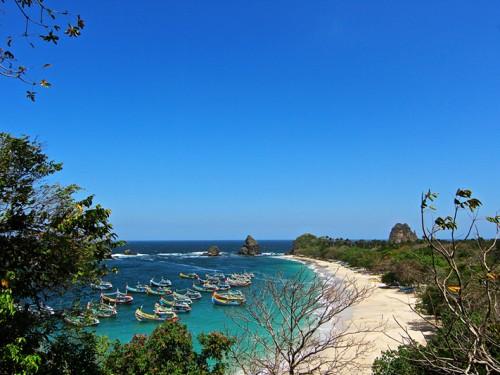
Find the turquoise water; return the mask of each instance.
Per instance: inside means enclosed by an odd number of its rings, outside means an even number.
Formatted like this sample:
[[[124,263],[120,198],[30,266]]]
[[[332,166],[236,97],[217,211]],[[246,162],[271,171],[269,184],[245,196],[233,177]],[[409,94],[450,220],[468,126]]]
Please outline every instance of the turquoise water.
[[[280,257],[291,248],[291,241],[260,241],[263,256],[245,257],[235,254],[243,242],[239,241],[142,241],[140,242],[130,242],[124,247],[138,253],[138,255],[128,256],[123,255],[123,249],[118,250],[114,259],[108,261],[108,267],[118,267],[119,273],[115,275],[109,275],[106,280],[112,282],[116,291],[117,286],[121,291],[125,291],[125,283],[135,287],[136,282],[147,283],[153,277],[157,279],[164,277],[171,280],[174,288],[183,289],[192,285],[192,281],[178,278],[178,272],[195,272],[202,276],[213,271],[228,273],[248,271],[256,274],[251,287],[238,289],[249,295],[250,289],[258,293],[264,278],[273,277],[279,272],[285,277],[291,277],[305,266],[300,263],[291,261]],[[136,333],[148,334],[159,324],[155,322],[138,322],[134,315],[136,308],[143,305],[144,311],[151,312],[158,297],[135,293],[133,305],[119,305],[118,318],[102,319],[100,325],[95,328],[95,332],[127,343]],[[178,314],[182,323],[186,324],[193,336],[197,336],[199,333],[217,330],[227,331],[231,334],[237,334],[238,327],[226,316],[227,309],[242,309],[246,307],[236,307],[216,306],[212,304],[209,293],[204,293],[202,299],[193,303],[191,312]],[[218,245],[223,254],[218,257],[206,257],[201,254],[212,244]],[[94,298],[98,299],[99,293],[95,291]]]

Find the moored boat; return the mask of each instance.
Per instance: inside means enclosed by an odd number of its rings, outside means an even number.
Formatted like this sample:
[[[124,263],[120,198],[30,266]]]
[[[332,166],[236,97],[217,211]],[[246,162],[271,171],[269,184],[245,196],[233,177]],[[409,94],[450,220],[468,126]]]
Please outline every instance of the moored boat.
[[[157,288],[159,289],[154,289],[148,286],[146,286],[145,291],[146,289],[146,294],[150,295],[161,296],[162,296],[173,293],[168,289],[163,289]]]
[[[399,291],[407,294],[413,293],[416,289],[415,287],[411,286],[400,286],[399,289]]]
[[[166,316],[166,320],[169,321],[176,321],[178,320],[178,316],[172,308],[163,306],[159,303],[155,303],[154,308],[155,315],[156,314],[162,316]]]
[[[202,298],[202,294],[200,292],[187,288],[186,289],[176,290],[176,293],[182,295],[186,296],[192,300],[197,300]]]
[[[118,290],[116,292],[112,293],[101,293],[101,301],[104,302],[111,304],[129,304],[133,302],[133,298],[132,296],[125,293],[123,293]]]
[[[162,292],[166,295],[172,294],[173,293],[171,289],[169,288],[171,287],[157,287],[156,289],[157,291]]]
[[[45,317],[50,316],[55,314],[55,312],[53,308],[49,306],[42,302],[41,301],[38,305],[36,304],[32,304],[28,306],[28,311],[34,315],[45,316]],[[18,310],[22,310],[21,306]]]
[[[200,277],[195,273],[187,273],[187,274],[180,272],[179,275],[180,278],[187,279],[197,279]]]
[[[99,324],[100,322],[98,318],[90,314],[85,314],[79,313],[81,314],[73,314],[65,315],[64,317],[64,321],[68,324],[69,324],[80,327],[86,327],[95,326]]]
[[[219,273],[215,272],[216,273],[209,274],[205,274],[206,280],[211,281],[221,281],[225,279],[226,277],[223,273]]]
[[[175,300],[180,302],[184,302],[190,305],[193,303],[192,299],[185,295],[175,292],[173,292],[172,296],[174,299]]]
[[[130,287],[127,283],[125,288],[127,293],[129,292],[136,293],[146,293],[146,287],[148,286],[138,283],[137,284],[135,287]]]
[[[218,290],[223,290],[225,291],[231,289],[231,287],[228,283],[224,282],[220,282],[222,283],[217,284]]]
[[[179,296],[175,296],[174,294],[170,295],[164,296],[162,298],[167,301],[171,302],[175,302],[184,303],[188,305],[191,305],[193,301],[190,299],[184,296],[178,295]]]
[[[161,280],[159,281],[155,281],[153,277],[150,281],[150,285],[152,286],[159,287],[168,287],[172,285],[171,281],[167,279],[161,278]]]
[[[98,284],[92,283],[91,282],[90,286],[92,289],[103,290],[108,290],[113,288],[113,286],[111,282],[109,282],[101,280]]]
[[[117,311],[116,306],[112,306],[101,302],[97,305],[91,302],[90,301],[87,305],[87,311],[92,315],[99,318],[112,318],[117,316]]]
[[[216,285],[205,283],[206,284],[199,285],[193,284],[192,287],[195,291],[202,292],[213,292],[218,290],[219,289]]]
[[[227,278],[226,281],[231,287],[243,287],[250,286],[252,282],[251,281],[251,280],[243,278]]]
[[[167,320],[167,315],[159,315],[155,313],[153,314],[145,313],[142,309],[142,305],[140,308],[136,309],[135,314],[136,319],[141,322],[146,321],[163,321]]]
[[[215,291],[212,295],[212,303],[216,305],[229,306],[239,306],[243,305],[246,301],[244,297],[233,295],[233,296],[226,294],[219,294]]]
[[[191,311],[191,306],[188,304],[184,302],[175,301],[171,301],[164,298],[160,298],[160,303],[162,306],[166,306],[171,308],[174,312],[179,313],[186,313]]]

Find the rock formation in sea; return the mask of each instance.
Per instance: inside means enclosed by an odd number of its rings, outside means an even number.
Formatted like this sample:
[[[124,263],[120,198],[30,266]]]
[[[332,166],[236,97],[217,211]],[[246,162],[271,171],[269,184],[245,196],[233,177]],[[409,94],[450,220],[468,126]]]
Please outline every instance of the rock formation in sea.
[[[397,244],[409,242],[415,242],[418,238],[415,232],[410,227],[408,224],[397,223],[391,230],[389,237],[389,242]]]
[[[239,252],[240,255],[254,256],[255,255],[260,254],[260,246],[258,243],[252,236],[248,235],[243,246],[241,248]]]
[[[219,256],[220,254],[220,250],[217,245],[213,245],[209,247],[207,251],[204,255],[211,256]]]
[[[126,249],[125,251],[124,249],[124,254],[127,255],[137,255],[137,252],[133,251],[130,249]]]

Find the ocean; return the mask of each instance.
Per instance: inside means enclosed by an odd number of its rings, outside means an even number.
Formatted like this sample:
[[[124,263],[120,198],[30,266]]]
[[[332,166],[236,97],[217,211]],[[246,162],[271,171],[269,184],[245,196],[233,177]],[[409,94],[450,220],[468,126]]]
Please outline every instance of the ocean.
[[[162,277],[171,280],[173,289],[180,289],[191,287],[193,281],[179,278],[179,272],[187,273],[194,272],[204,277],[205,273],[222,272],[226,274],[242,272],[251,272],[256,275],[250,287],[238,288],[249,296],[250,290],[258,292],[265,278],[274,277],[279,273],[290,278],[306,266],[300,263],[281,257],[291,249],[292,241],[264,240],[259,242],[262,254],[254,257],[247,257],[236,255],[244,241],[129,241],[125,247],[116,250],[112,259],[106,261],[110,268],[117,267],[118,273],[109,275],[104,279],[113,283],[113,290],[125,291],[125,285],[135,286],[137,282],[148,284],[151,278],[158,280]],[[132,305],[119,305],[117,318],[101,319],[101,323],[94,329],[97,334],[107,336],[112,340],[127,342],[136,334],[150,334],[158,323],[154,322],[140,322],[135,319],[134,313],[137,307],[143,306],[145,312],[151,312],[158,297],[135,293]],[[237,334],[239,328],[226,316],[227,309],[242,309],[246,307],[222,306],[212,305],[210,293],[203,293],[203,299],[193,303],[191,312],[178,314],[182,323],[186,324],[193,337],[203,332],[220,331]],[[208,257],[202,255],[210,245],[217,245],[221,251],[221,255],[217,257]],[[125,249],[129,249],[137,255],[124,255]],[[95,291],[93,298],[98,301],[99,292]],[[251,298],[246,303],[252,303]],[[309,269],[305,272],[314,272]]]

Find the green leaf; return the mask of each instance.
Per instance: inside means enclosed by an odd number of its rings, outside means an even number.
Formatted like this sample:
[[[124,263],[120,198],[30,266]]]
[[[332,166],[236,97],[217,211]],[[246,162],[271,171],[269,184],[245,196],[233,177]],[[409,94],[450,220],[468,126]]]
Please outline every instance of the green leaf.
[[[456,193],[456,197],[457,196],[464,198],[470,198],[472,195],[472,191],[467,189],[458,189]]]

